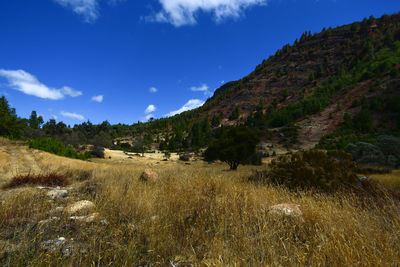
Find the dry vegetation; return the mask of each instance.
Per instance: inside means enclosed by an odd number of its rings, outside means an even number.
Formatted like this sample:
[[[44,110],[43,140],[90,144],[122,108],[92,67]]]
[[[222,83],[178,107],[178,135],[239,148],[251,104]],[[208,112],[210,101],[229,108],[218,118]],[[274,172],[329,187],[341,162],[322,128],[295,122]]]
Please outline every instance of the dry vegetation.
[[[246,181],[255,167],[240,167],[237,172],[227,171],[227,165],[192,162],[190,166],[176,161],[162,162],[142,158],[124,159],[120,158],[117,163],[109,159],[86,162],[64,158],[28,149],[23,146],[3,142],[0,153],[0,162],[11,160],[28,173],[30,168],[23,165],[33,163],[23,158],[30,157],[36,165],[37,173],[54,172],[64,175],[69,178],[68,197],[53,200],[49,200],[44,191],[31,186],[0,191],[0,264],[12,266],[28,265],[32,266],[81,265],[115,265],[119,266],[172,265],[181,266],[185,263],[204,266],[237,265],[257,266],[262,265],[329,265],[334,266],[353,265],[392,266],[400,263],[400,206],[397,200],[387,196],[376,203],[362,200],[356,195],[329,195],[290,191],[281,187],[255,185]],[[93,201],[99,217],[91,223],[72,221],[66,213],[57,214],[58,220],[42,221],[54,217],[55,208],[83,199]],[[300,205],[304,220],[293,217],[276,216],[268,211],[270,206],[278,203],[295,203]],[[372,176],[398,191],[400,182],[400,173],[396,170],[392,174]],[[159,173],[159,179],[145,183],[139,181],[140,173],[149,168]],[[54,239],[65,236],[65,243],[55,250],[43,248],[43,242]],[[12,168],[2,166],[3,184],[10,181]]]

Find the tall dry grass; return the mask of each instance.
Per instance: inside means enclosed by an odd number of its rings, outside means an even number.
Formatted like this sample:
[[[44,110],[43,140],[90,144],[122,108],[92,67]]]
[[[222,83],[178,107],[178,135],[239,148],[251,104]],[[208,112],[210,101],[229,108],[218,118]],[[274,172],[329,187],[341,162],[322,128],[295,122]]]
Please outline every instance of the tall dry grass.
[[[253,167],[242,167],[236,172],[226,171],[227,166],[216,164],[212,166],[198,161],[189,166],[173,162],[165,164],[143,166],[140,162],[116,165],[103,163],[88,163],[71,160],[57,162],[59,158],[55,157],[52,164],[42,162],[37,164],[70,176],[73,182],[68,199],[49,202],[43,191],[28,187],[0,192],[9,195],[0,202],[0,252],[0,263],[15,266],[99,265],[132,266],[136,264],[166,266],[177,262],[208,266],[234,265],[245,266],[280,265],[286,266],[309,265],[341,266],[345,265],[392,266],[400,263],[400,215],[399,202],[388,195],[381,198],[377,204],[351,194],[324,195],[289,191],[285,188],[269,186],[258,186],[247,182],[246,178],[251,174]],[[93,200],[102,219],[90,224],[71,222],[66,215],[61,214],[59,220],[44,227],[39,226],[38,221],[49,218],[51,210],[58,206],[63,206],[81,199]],[[298,203],[303,211],[304,221],[293,218],[284,218],[268,213],[269,206],[281,203]],[[39,243],[59,236],[65,237],[73,253],[68,256],[60,250],[48,251],[42,250]],[[145,183],[138,180],[143,170],[150,166],[159,173],[159,180]]]

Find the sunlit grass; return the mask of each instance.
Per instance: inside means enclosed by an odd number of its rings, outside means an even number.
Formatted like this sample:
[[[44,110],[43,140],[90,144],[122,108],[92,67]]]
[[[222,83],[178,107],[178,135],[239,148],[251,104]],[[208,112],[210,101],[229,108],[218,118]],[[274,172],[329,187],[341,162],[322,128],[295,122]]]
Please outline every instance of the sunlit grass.
[[[240,166],[238,171],[227,171],[228,166],[223,164],[209,164],[199,161],[189,166],[175,161],[156,163],[156,160],[136,159],[116,163],[106,160],[98,161],[94,163],[62,158],[45,153],[26,151],[34,156],[41,171],[53,171],[68,176],[72,183],[68,198],[50,202],[43,191],[30,187],[1,191],[0,204],[0,251],[8,251],[7,255],[0,252],[0,263],[12,266],[25,265],[37,266],[44,265],[119,265],[131,266],[138,262],[166,266],[172,261],[188,262],[192,264],[257,266],[264,265],[281,265],[285,266],[308,265],[346,266],[350,265],[393,266],[400,262],[400,215],[398,203],[388,195],[376,204],[361,200],[357,195],[328,195],[289,191],[285,188],[269,186],[258,186],[247,182],[247,178],[257,166]],[[43,227],[37,223],[54,215],[50,211],[82,199],[92,200],[96,205],[94,212],[101,214],[99,220],[89,224],[72,223],[66,214],[60,214],[58,220]],[[278,217],[268,212],[269,206],[281,203],[298,203],[303,213],[304,221],[293,218]],[[63,255],[62,250],[48,251],[41,250],[40,243],[60,236],[65,237],[69,246],[73,247],[74,253],[69,256]],[[159,179],[145,183],[138,181],[142,171],[149,168],[159,173]],[[395,175],[400,173],[396,171],[390,176],[376,176],[387,186],[394,186]]]

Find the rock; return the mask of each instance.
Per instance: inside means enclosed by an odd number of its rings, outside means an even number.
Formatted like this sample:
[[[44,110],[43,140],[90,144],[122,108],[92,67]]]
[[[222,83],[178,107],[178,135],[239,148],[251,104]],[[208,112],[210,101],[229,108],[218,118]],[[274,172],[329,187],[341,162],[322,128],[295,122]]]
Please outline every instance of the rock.
[[[40,190],[42,190],[47,189],[48,190],[53,188],[48,187],[40,186],[35,187]]]
[[[54,200],[64,197],[68,195],[68,191],[67,190],[63,190],[58,188],[59,189],[55,188],[57,189],[53,189],[48,192],[47,195],[48,196],[52,199]]]
[[[145,170],[140,177],[139,181],[140,180],[145,182],[149,181],[153,181],[157,179],[158,179],[158,173],[154,172],[156,171],[149,170]]]
[[[181,154],[179,157],[179,160],[184,161],[189,161],[191,156],[190,154],[184,153],[185,154]]]
[[[64,207],[57,207],[55,208],[50,210],[49,213],[49,214],[53,215],[55,214],[59,214],[63,212],[64,211]]]
[[[95,207],[94,203],[90,201],[86,200],[82,200],[77,202],[76,202],[67,206],[65,210],[66,210],[67,213],[71,215],[78,214],[87,213]]]
[[[155,221],[159,219],[159,216],[157,215],[155,215],[150,218],[152,219],[150,220]]]
[[[41,243],[42,248],[45,250],[50,251],[54,251],[61,246],[66,242],[66,239],[63,237],[59,237],[59,238],[51,240],[48,240]]]
[[[300,205],[296,204],[288,203],[281,203],[283,204],[279,204],[269,207],[268,211],[272,214],[278,215],[281,216],[295,217],[300,218],[303,222],[303,216],[302,212],[300,208]]]
[[[38,223],[39,227],[40,227],[47,224],[57,221],[61,218],[57,217],[51,217],[51,218],[39,221]]]
[[[71,220],[72,220],[80,222],[90,223],[96,220],[99,216],[99,214],[97,213],[92,213],[92,214],[84,216],[72,216],[68,218]]]

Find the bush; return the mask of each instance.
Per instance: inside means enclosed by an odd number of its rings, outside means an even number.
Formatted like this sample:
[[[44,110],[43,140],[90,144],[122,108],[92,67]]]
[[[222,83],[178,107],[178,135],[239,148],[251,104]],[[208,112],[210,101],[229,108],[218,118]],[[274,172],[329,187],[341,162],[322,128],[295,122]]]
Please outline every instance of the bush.
[[[357,163],[368,164],[385,164],[386,160],[384,155],[380,149],[379,147],[369,143],[361,142],[359,142],[354,144],[352,143],[347,145],[345,149],[345,151],[351,154]]]
[[[386,135],[382,135],[377,138],[374,142],[376,145],[364,142],[351,143],[346,146],[345,150],[352,155],[356,162],[364,164],[384,165],[386,166],[395,167],[399,166],[400,162],[400,138],[392,136]]]
[[[104,158],[104,147],[98,146],[93,146],[92,148],[91,146],[90,152],[92,156],[92,157],[103,158]]]
[[[4,189],[13,188],[25,185],[32,185],[53,186],[65,186],[69,184],[69,183],[66,177],[62,175],[60,175],[56,173],[51,173],[47,174],[43,174],[35,175],[30,174],[24,175],[20,175],[13,177],[9,183],[8,183],[3,187]]]
[[[39,138],[32,140],[28,142],[29,147],[32,148],[41,150],[61,156],[84,160],[90,158],[90,152],[80,153],[79,153],[71,146],[66,146],[65,144],[58,140],[53,138],[46,137],[44,138]]]
[[[359,182],[356,173],[356,167],[350,154],[338,151],[332,151],[329,153],[317,150],[310,150],[290,155],[280,156],[277,160],[273,160],[269,165],[268,171],[261,171],[257,172],[249,178],[249,181],[265,183],[270,183],[276,185],[282,185],[292,189],[313,189],[318,191],[331,192],[341,188],[351,187]]]
[[[179,160],[184,161],[189,161],[191,156],[189,155],[191,154],[184,153],[179,155]]]

